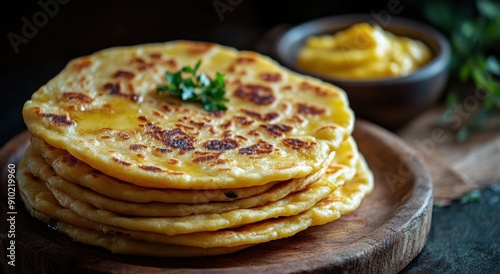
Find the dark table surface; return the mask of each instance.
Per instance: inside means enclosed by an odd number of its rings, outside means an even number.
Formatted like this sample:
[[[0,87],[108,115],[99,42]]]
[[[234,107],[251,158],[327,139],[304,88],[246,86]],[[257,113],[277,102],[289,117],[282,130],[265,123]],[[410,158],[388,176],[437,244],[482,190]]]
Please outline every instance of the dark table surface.
[[[262,1],[250,4],[244,2],[229,13],[225,13],[225,20],[220,20],[211,5],[201,6],[210,12],[210,22],[202,32],[196,32],[188,28],[185,32],[175,31],[168,35],[151,37],[146,34],[137,37],[141,30],[134,29],[130,24],[118,29],[113,17],[119,22],[124,19],[115,13],[111,13],[111,18],[103,21],[102,13],[113,9],[113,4],[96,15],[97,21],[104,25],[111,24],[116,37],[105,36],[99,29],[104,27],[96,23],[89,23],[93,31],[97,31],[96,39],[103,38],[100,43],[78,39],[78,43],[86,43],[86,47],[75,43],[75,29],[79,31],[79,25],[73,26],[72,33],[63,33],[69,30],[63,25],[81,18],[79,10],[90,11],[95,2],[90,1],[85,4],[70,3],[58,18],[51,19],[45,30],[40,29],[37,37],[20,46],[19,54],[12,54],[11,45],[4,45],[1,49],[6,56],[1,60],[0,77],[0,124],[1,128],[0,145],[4,144],[17,134],[25,129],[21,114],[22,105],[32,93],[58,73],[70,59],[85,54],[110,46],[190,38],[219,42],[242,49],[260,49],[258,43],[271,26],[281,23],[295,23],[315,17],[329,15],[319,7],[309,7],[303,10],[297,5],[287,5],[288,2],[278,1],[273,4]],[[435,207],[433,211],[432,226],[428,242],[422,251],[401,273],[500,273],[500,181],[490,187],[480,190],[481,195],[478,201],[465,203],[456,200],[450,206],[442,208]],[[19,32],[22,24],[20,20],[25,13],[29,15],[41,7],[34,6],[27,10],[18,7],[17,2],[7,1],[7,7],[14,5],[13,10],[14,14],[7,25],[8,29],[4,33],[15,31]],[[374,1],[378,4],[361,10],[339,2],[334,1],[341,12],[367,12],[385,7],[388,1]],[[281,6],[286,7],[289,16],[274,18],[271,10]],[[87,38],[93,38],[85,24],[83,35]],[[132,14],[135,7],[126,1],[130,7],[121,9]],[[164,23],[173,24],[166,19],[158,20],[149,19],[159,24]],[[409,7],[403,15],[416,15]],[[131,35],[136,35],[135,39],[125,38],[128,30]],[[156,8],[150,7],[149,12],[155,14]],[[177,21],[183,18],[178,15],[173,15]],[[406,2],[410,7],[414,7],[415,3]],[[326,5],[327,1],[314,1]],[[153,32],[160,32],[164,30],[156,28]],[[202,10],[197,10],[198,15],[203,14]],[[139,11],[138,18],[144,19]],[[301,15],[306,10],[309,15]],[[255,18],[251,14],[261,14]]]

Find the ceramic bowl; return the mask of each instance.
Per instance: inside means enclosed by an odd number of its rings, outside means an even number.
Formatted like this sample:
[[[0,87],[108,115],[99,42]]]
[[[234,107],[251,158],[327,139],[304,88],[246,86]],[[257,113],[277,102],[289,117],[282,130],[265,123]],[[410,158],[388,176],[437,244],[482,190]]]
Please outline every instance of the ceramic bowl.
[[[431,27],[422,23],[412,20],[394,16],[380,24],[384,29],[400,36],[405,36],[422,41],[432,50],[433,58],[429,63],[417,70],[405,76],[372,80],[349,80],[322,76],[302,70],[296,67],[296,59],[298,51],[302,48],[307,38],[311,36],[323,34],[332,34],[345,29],[356,23],[362,22],[377,23],[376,18],[369,14],[357,14],[353,15],[345,15],[322,18],[300,24],[289,29],[279,38],[275,45],[275,52],[279,61],[284,65],[300,73],[310,75],[338,86],[346,91],[351,105],[357,116],[371,121],[389,129],[396,129],[401,127],[431,106],[438,100],[447,82],[451,52],[448,41],[441,34]]]

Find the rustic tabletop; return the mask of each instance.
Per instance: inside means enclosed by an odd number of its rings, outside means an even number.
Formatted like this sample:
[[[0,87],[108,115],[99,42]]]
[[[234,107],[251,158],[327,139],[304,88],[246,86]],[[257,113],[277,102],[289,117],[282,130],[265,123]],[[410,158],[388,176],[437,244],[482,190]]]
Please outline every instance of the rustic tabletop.
[[[32,93],[58,73],[71,58],[90,53],[110,46],[134,44],[183,38],[188,39],[214,41],[239,48],[261,50],[263,36],[274,26],[284,23],[294,24],[317,17],[338,13],[371,12],[376,15],[387,15],[390,1],[369,1],[365,4],[353,5],[352,1],[315,1],[305,6],[282,1],[202,1],[209,4],[189,6],[193,1],[179,1],[174,9],[166,4],[160,7],[147,6],[138,11],[135,1],[106,2],[98,1],[67,1],[57,0],[58,8],[36,32],[29,34],[29,40],[19,40],[16,48],[10,43],[0,48],[5,56],[1,58],[0,77],[0,133],[0,146],[25,129],[21,114],[22,106]],[[474,178],[483,178],[480,184],[471,187],[466,179],[460,183],[464,186],[458,190],[449,188],[454,180],[444,180],[445,184],[439,186],[439,197],[451,202],[448,206],[432,208],[432,224],[428,242],[422,251],[401,273],[500,273],[500,181],[493,176],[489,178],[483,176],[483,167],[489,162],[488,171],[497,174],[500,169],[500,162],[495,162],[499,154],[458,160],[451,167],[452,173],[463,179],[467,173],[474,172]],[[25,8],[22,1],[7,1],[2,11],[9,14],[0,26],[5,29],[4,35],[9,33],[22,34],[23,18],[30,20],[35,13],[44,10],[35,0]],[[418,17],[418,4],[410,1],[401,1],[401,16]],[[450,198],[449,193],[453,197],[477,187],[476,198],[468,202]],[[441,160],[440,165],[447,160],[445,152],[436,150],[435,156]],[[410,145],[417,138],[400,133]],[[483,147],[484,155],[495,151],[496,147]],[[431,167],[436,174],[446,177],[431,162]],[[233,3],[221,10],[221,3]],[[170,11],[168,17],[162,16],[165,9]],[[186,10],[193,16],[185,17]],[[88,20],[90,11],[93,15],[92,20]],[[471,168],[471,163],[477,165],[477,169]],[[464,155],[455,154],[458,158]]]
[[[433,212],[431,230],[428,241],[422,252],[404,269],[401,273],[433,273],[437,271],[441,273],[500,273],[500,265],[500,214],[500,182],[491,182],[491,185],[480,189],[478,199],[464,203],[459,199],[452,202],[449,206],[441,207],[434,207]],[[22,103],[28,99],[32,92],[58,72],[64,64],[47,64],[18,70],[4,71],[0,74],[0,84],[3,90],[2,105],[1,110],[3,115],[0,116],[2,128],[1,141],[2,145],[17,134],[25,129],[21,114]]]

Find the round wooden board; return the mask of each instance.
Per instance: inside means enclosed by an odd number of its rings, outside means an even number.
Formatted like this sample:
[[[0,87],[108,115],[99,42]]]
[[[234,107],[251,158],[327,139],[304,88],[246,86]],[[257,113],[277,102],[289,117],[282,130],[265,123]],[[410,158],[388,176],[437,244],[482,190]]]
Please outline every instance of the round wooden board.
[[[29,140],[29,133],[24,133],[11,140],[0,152],[2,206],[2,217],[0,234],[2,245],[0,253],[3,270],[7,273],[62,273],[250,273],[344,272],[361,273],[394,273],[400,271],[421,251],[427,240],[431,223],[432,201],[432,183],[428,172],[421,160],[396,136],[372,124],[362,121],[357,121],[354,136],[359,146],[375,176],[375,188],[356,211],[326,225],[310,228],[292,237],[255,246],[230,255],[194,258],[156,258],[115,255],[104,249],[86,246],[73,242],[66,236],[51,229],[44,224],[30,217],[25,211],[20,200],[16,200],[15,248],[16,256],[15,267],[7,265],[5,261],[8,241],[7,237],[8,225],[6,221],[7,169],[8,164],[17,164]]]

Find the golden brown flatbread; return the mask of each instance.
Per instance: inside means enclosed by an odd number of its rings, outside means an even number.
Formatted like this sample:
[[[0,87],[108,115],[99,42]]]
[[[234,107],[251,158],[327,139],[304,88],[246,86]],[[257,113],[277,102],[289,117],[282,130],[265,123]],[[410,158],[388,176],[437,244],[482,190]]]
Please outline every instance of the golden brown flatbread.
[[[291,193],[301,191],[324,176],[327,169],[329,172],[328,177],[330,181],[334,181],[339,185],[344,181],[341,179],[348,180],[355,174],[355,166],[359,157],[354,141],[348,138],[341,146],[337,153],[333,163],[326,167],[319,177],[315,175],[310,178],[305,178],[302,180],[291,180],[277,184],[267,191],[257,195],[241,199],[225,202],[197,203],[193,204],[163,203],[156,202],[148,203],[135,203],[113,199],[87,188],[74,183],[63,178],[57,174],[31,146],[26,150],[26,163],[33,174],[49,184],[53,188],[60,192],[62,196],[69,196],[74,199],[80,200],[96,207],[124,215],[131,216],[154,217],[165,216],[163,217],[186,216],[195,214],[214,213],[220,213],[232,210],[249,208],[262,206],[270,202],[274,202],[284,198]],[[113,178],[111,178],[93,183],[100,184],[102,188],[107,188],[109,192],[120,192],[123,190],[113,185],[109,186],[105,185]],[[69,169],[68,173],[78,174],[79,172],[74,169]],[[196,201],[198,193],[194,191],[192,201]],[[170,194],[164,190],[160,190],[165,192]]]
[[[43,221],[49,222],[62,232],[68,234],[76,241],[85,241],[86,244],[102,246],[99,241],[93,242],[85,239],[94,239],[98,235],[104,239],[119,239],[123,238],[160,244],[210,248],[217,247],[243,247],[291,236],[311,226],[324,224],[338,219],[342,214],[346,214],[356,209],[364,198],[373,188],[373,177],[362,157],[358,163],[356,176],[350,181],[310,209],[294,216],[272,219],[247,225],[232,229],[227,229],[211,232],[202,232],[172,236],[168,236],[163,234],[132,230],[103,225],[81,217],[73,211],[60,206],[46,186],[30,173],[24,163],[19,166],[18,176],[22,181],[20,182],[21,196],[31,214],[35,217]],[[124,245],[114,240],[107,240],[106,248],[116,251],[113,244],[123,247]],[[129,254],[136,254],[129,250],[134,247],[126,243],[128,253],[125,249],[118,253]],[[169,252],[154,256],[173,256]],[[74,227],[83,229],[70,231]],[[86,237],[87,233],[91,233],[91,237]],[[89,232],[93,230],[101,233]]]
[[[55,147],[66,150],[75,157],[107,175],[145,187],[188,189],[210,189],[239,188],[266,184],[272,182],[304,177],[319,170],[328,158],[352,132],[354,119],[344,92],[335,86],[286,70],[270,59],[254,52],[242,52],[215,44],[176,41],[160,44],[152,44],[108,49],[71,61],[63,71],[36,92],[23,108],[23,117],[31,134]],[[176,71],[187,65],[193,66],[198,60],[202,60],[200,71],[213,78],[216,72],[224,73],[226,82],[227,112],[208,113],[197,103],[183,102],[169,95],[161,96],[157,94],[157,86],[165,83],[164,71]]]

